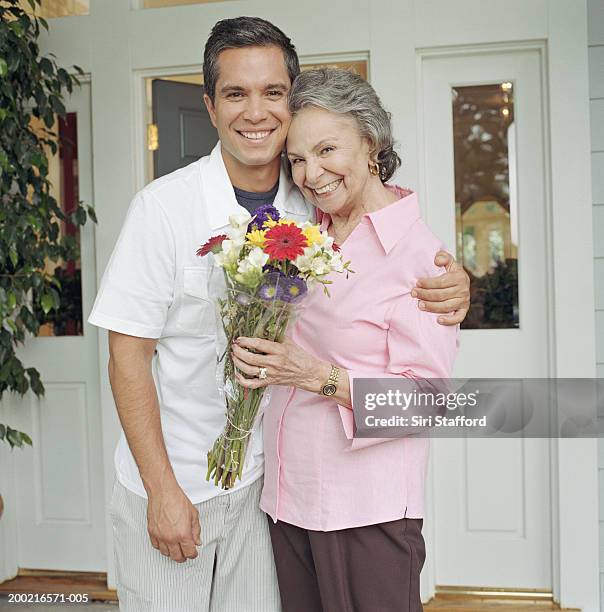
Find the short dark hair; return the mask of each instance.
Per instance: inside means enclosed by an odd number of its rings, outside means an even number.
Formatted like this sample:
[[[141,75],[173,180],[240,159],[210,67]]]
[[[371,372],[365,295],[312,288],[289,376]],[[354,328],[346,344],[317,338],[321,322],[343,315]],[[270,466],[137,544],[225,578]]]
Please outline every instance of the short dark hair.
[[[295,47],[289,38],[281,30],[271,23],[261,18],[240,16],[236,18],[220,20],[215,24],[206,43],[204,53],[203,71],[205,92],[214,102],[216,84],[219,77],[218,64],[219,55],[223,50],[250,46],[276,46],[282,50],[287,71],[291,82],[297,77],[300,72],[299,62]]]

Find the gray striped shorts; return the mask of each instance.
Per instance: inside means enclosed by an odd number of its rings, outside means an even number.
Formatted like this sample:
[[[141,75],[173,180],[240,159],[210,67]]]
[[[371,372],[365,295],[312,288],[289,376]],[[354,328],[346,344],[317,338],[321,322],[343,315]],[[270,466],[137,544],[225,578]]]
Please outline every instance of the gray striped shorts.
[[[208,612],[279,612],[281,608],[271,545],[266,516],[259,508],[259,499],[262,487],[262,477],[251,485],[196,505],[199,512],[202,536],[202,544],[197,558],[178,563],[164,556],[151,545],[147,529],[147,500],[131,492],[117,481],[114,487],[110,510],[113,528],[118,594],[121,610],[129,612]]]

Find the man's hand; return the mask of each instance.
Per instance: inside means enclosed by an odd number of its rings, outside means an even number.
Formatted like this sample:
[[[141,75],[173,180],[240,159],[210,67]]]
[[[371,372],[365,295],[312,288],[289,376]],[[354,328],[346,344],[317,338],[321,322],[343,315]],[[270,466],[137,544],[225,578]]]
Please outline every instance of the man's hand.
[[[455,325],[461,323],[466,316],[470,305],[470,280],[463,267],[454,260],[453,256],[445,251],[440,251],[436,254],[434,262],[436,266],[445,267],[447,272],[439,277],[423,278],[418,279],[416,286],[412,291],[411,295],[419,300],[418,307],[426,311],[440,314],[437,321],[444,325]]]
[[[175,484],[174,488],[149,495],[147,515],[148,521],[148,531],[152,545],[164,555],[179,563],[198,557],[196,546],[201,545],[201,529],[198,512],[179,486]]]

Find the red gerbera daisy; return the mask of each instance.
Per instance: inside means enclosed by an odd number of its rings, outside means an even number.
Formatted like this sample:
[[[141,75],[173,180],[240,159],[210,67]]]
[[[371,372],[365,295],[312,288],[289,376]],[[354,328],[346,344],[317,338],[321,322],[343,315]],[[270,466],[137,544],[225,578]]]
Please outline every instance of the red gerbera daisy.
[[[274,260],[294,259],[298,256],[303,254],[305,248],[308,244],[307,240],[301,229],[292,223],[277,225],[271,228],[266,232],[265,237],[266,241],[264,251]]]
[[[228,237],[224,235],[213,236],[203,245],[196,251],[196,255],[202,257],[206,255],[210,252],[216,253],[219,252],[223,241]]]

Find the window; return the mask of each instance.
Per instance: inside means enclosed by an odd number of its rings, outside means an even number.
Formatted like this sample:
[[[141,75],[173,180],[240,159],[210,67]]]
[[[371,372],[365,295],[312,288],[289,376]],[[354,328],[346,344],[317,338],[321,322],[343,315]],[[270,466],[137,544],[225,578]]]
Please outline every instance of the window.
[[[52,18],[79,15],[88,15],[90,12],[90,0],[41,0],[41,6],[36,8],[36,14],[44,18]]]

